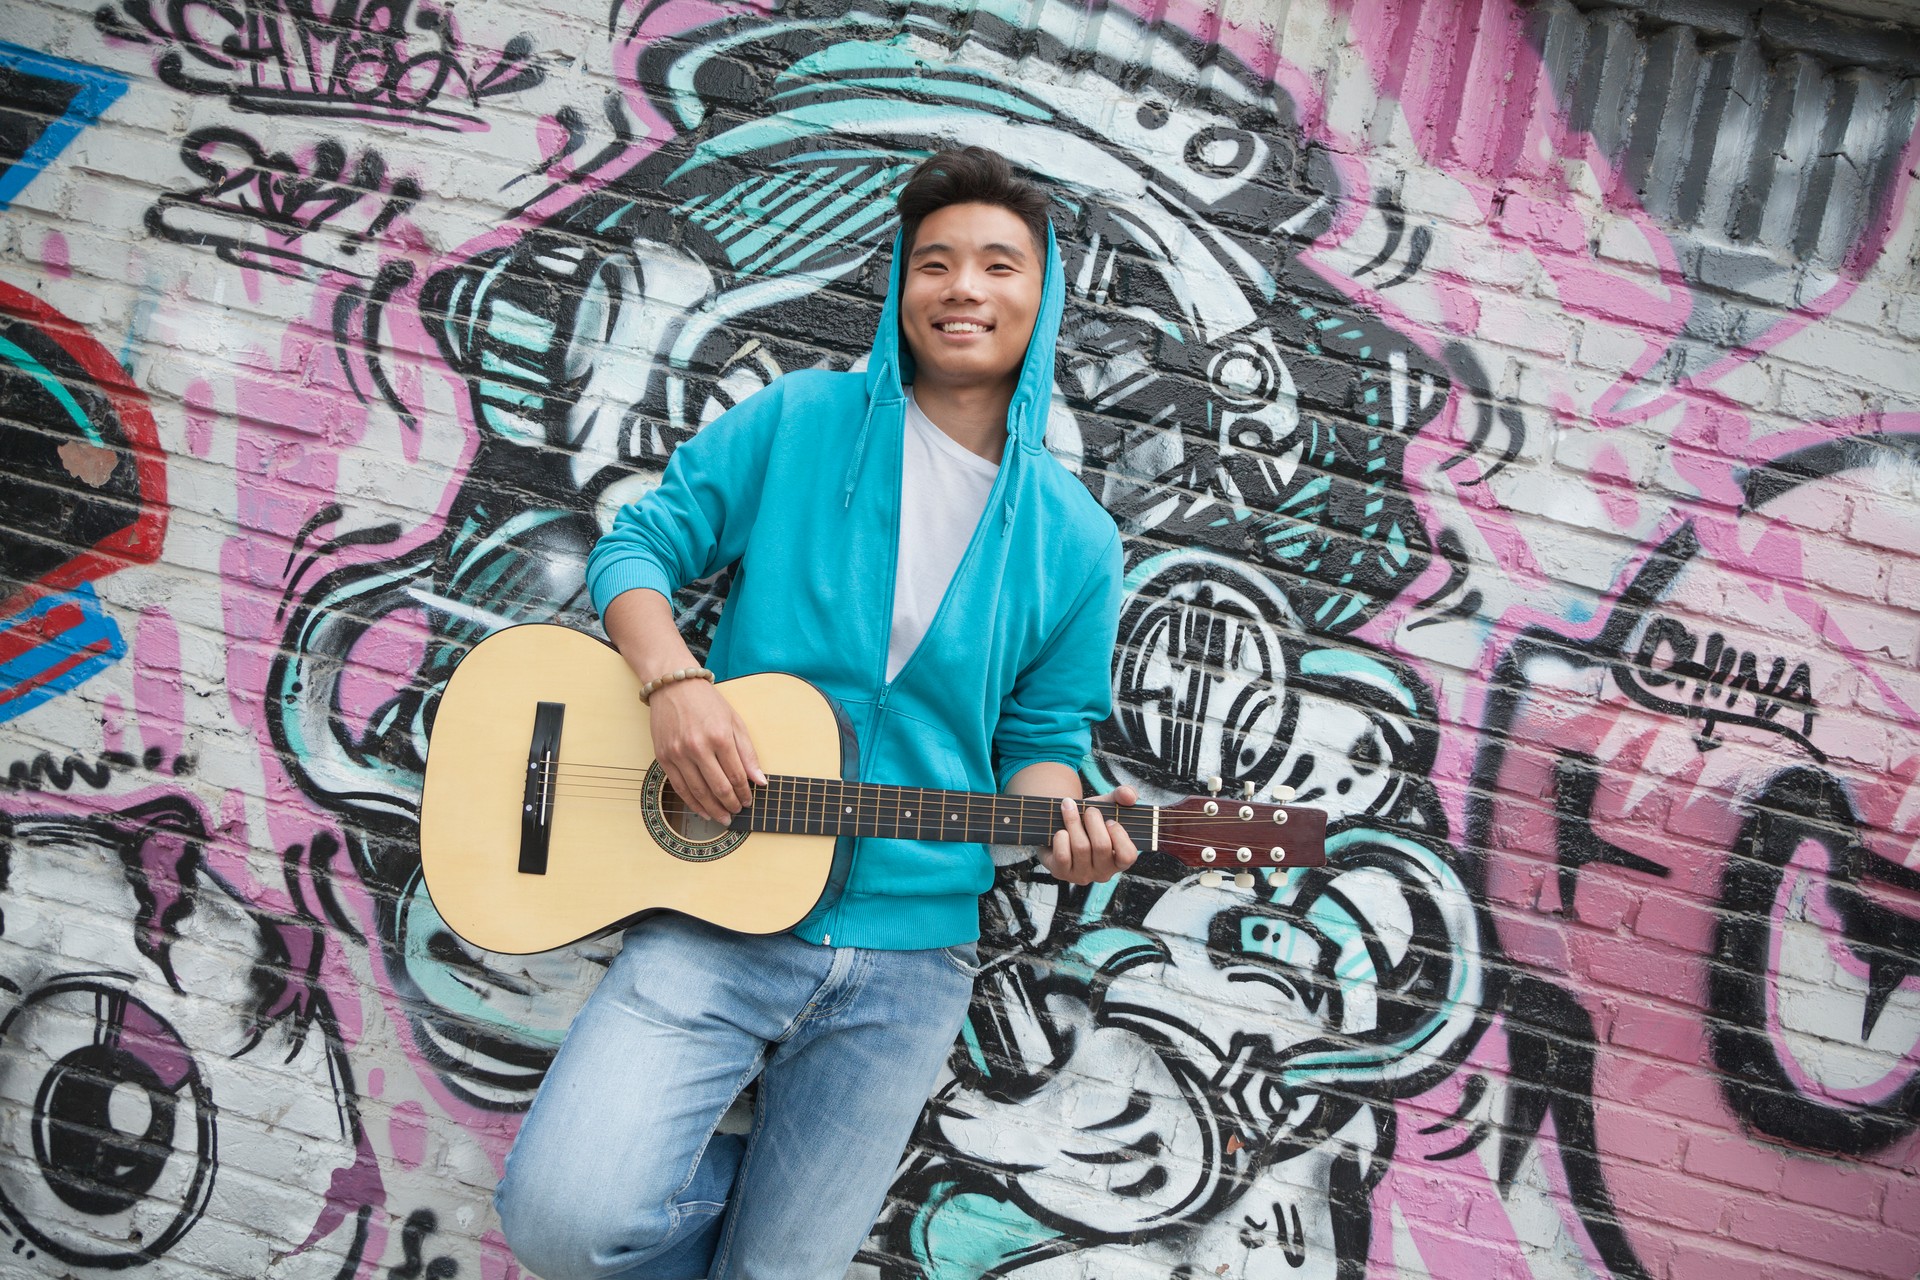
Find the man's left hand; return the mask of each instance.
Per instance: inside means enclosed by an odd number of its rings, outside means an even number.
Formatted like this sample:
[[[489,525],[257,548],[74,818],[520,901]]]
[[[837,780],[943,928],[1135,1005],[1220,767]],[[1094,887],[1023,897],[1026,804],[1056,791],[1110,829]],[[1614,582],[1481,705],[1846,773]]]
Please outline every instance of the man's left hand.
[[[1075,884],[1103,883],[1131,866],[1139,854],[1133,840],[1113,817],[1116,806],[1135,805],[1138,796],[1131,787],[1122,786],[1115,791],[1078,802],[1068,798],[1061,801],[1064,829],[1054,835],[1050,849],[1039,860],[1058,879]]]

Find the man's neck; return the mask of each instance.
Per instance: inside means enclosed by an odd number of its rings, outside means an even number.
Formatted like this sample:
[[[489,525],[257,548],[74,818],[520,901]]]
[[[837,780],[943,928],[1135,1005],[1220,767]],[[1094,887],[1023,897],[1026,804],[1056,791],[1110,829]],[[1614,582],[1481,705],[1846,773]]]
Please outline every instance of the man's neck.
[[[914,400],[923,414],[945,434],[971,452],[997,464],[1001,461],[1008,434],[1006,419],[1015,384],[1011,381],[1004,384],[960,386],[946,386],[921,377],[912,388]]]

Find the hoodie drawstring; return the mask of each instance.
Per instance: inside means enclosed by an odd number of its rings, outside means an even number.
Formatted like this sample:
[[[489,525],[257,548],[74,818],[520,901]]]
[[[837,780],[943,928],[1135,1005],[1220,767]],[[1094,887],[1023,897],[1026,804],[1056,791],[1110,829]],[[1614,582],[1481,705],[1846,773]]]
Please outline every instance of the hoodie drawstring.
[[[885,387],[890,365],[884,361],[879,371],[878,385],[869,393],[869,399],[861,427],[855,440],[844,484],[843,499],[843,508],[850,508],[851,500],[861,471],[875,408],[879,400],[879,391]]]

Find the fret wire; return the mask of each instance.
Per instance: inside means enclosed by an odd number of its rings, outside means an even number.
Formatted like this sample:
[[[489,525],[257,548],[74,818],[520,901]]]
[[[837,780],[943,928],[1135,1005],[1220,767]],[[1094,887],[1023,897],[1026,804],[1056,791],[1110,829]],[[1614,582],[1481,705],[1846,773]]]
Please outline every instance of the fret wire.
[[[932,840],[964,839],[971,842],[1046,845],[1061,825],[1057,799],[856,782],[843,779],[772,775],[756,800],[759,811],[750,817],[748,829],[787,833],[838,834]],[[1157,806],[1141,805],[1126,808],[1112,807],[1105,816],[1118,821],[1142,850],[1150,848],[1156,812],[1171,832],[1192,821],[1185,814],[1168,818]]]

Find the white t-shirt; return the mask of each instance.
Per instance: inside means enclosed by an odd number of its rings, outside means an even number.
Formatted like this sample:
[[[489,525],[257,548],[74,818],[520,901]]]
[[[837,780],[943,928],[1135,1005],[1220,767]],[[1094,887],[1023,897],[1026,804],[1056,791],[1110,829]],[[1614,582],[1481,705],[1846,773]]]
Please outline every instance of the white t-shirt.
[[[970,451],[942,432],[909,396],[904,434],[901,510],[894,602],[886,678],[892,681],[924,636],[977,527],[998,471],[998,465]]]

